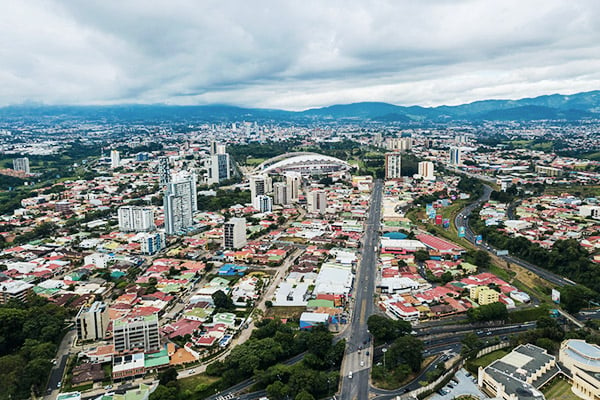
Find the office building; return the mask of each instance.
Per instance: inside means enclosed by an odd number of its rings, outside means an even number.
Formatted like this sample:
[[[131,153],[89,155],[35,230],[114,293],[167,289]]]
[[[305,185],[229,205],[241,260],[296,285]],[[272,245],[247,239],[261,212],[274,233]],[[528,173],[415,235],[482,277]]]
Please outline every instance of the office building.
[[[30,174],[30,167],[29,160],[26,156],[22,158],[17,158],[13,160],[13,169],[16,171],[21,171],[27,174]]]
[[[433,162],[428,161],[418,162],[418,175],[420,175],[423,179],[428,180],[435,180],[435,172]]]
[[[256,197],[261,195],[265,195],[272,191],[272,181],[270,177],[266,175],[255,175],[250,177],[249,182],[251,194],[251,200],[254,206]]]
[[[274,184],[273,185],[273,190],[274,194],[273,203],[277,205],[285,205],[289,204],[288,189],[287,184],[283,182],[279,182]]]
[[[461,165],[461,149],[460,147],[452,146],[449,151],[449,164],[452,165],[456,166]]]
[[[156,313],[151,315],[113,321],[113,342],[116,353],[135,352],[139,351],[148,352],[153,352],[161,349],[159,329],[159,321]]]
[[[562,169],[553,167],[540,165],[536,165],[535,168],[535,172],[541,175],[553,177],[557,177],[561,176],[565,173]]]
[[[226,146],[225,144],[221,144],[215,141],[211,141],[210,146],[210,155],[213,156],[219,154],[226,154]]]
[[[139,235],[140,247],[142,254],[149,255],[153,255],[165,248],[166,244],[165,235],[163,232],[155,232],[151,233],[147,233]]]
[[[510,353],[500,359],[493,362],[486,368],[479,367],[478,376],[478,386],[490,397],[506,400],[517,400],[521,399],[534,400],[545,400],[544,395],[538,390],[560,372],[554,356],[548,354],[546,350],[531,344],[525,344],[517,347]]]
[[[223,247],[226,249],[239,249],[243,247],[247,242],[246,237],[246,218],[232,218],[224,224],[223,233]]]
[[[396,180],[401,178],[401,157],[402,157],[401,153],[386,153],[385,156],[385,178],[389,180]]]
[[[569,370],[572,378],[572,392],[577,396],[586,400],[600,400],[600,346],[588,343],[586,341],[577,339],[570,339],[562,342],[559,353],[559,360],[564,367]]]
[[[184,233],[185,231],[193,226],[193,216],[197,209],[197,198],[196,177],[194,173],[186,176],[179,175],[174,177],[174,181],[169,183],[166,190],[164,198],[164,220],[166,233],[171,235]]]
[[[139,162],[143,162],[148,161],[149,157],[148,153],[144,152],[141,152],[136,154],[136,161]]]
[[[309,212],[322,214],[325,213],[327,205],[327,193],[323,190],[316,190],[309,193],[309,202],[308,200],[309,206]]]
[[[115,150],[112,150],[111,153],[111,168],[118,168],[120,165],[120,155],[119,151]]]
[[[0,304],[5,304],[12,299],[17,300],[23,302],[27,302],[27,297],[33,290],[34,285],[28,283],[20,280],[7,280],[0,283]]]
[[[215,154],[210,157],[210,167],[208,170],[208,180],[209,184],[219,183],[224,180],[230,179],[230,170],[229,165],[230,163],[229,154]]]
[[[253,207],[259,211],[262,212],[272,212],[272,209],[273,201],[271,197],[267,195],[260,195],[256,197],[255,196],[253,203]]]
[[[85,305],[80,308],[75,320],[78,340],[82,341],[103,339],[107,328],[110,322],[108,310],[108,306],[104,303],[96,300],[91,306]]]
[[[164,157],[159,157],[158,162],[158,166],[159,184],[160,188],[162,188],[166,186],[170,181],[170,174],[169,159],[170,158],[162,156]]]
[[[154,213],[151,207],[131,206],[123,206],[118,209],[118,216],[119,230],[122,232],[148,232],[155,229],[154,218]]]
[[[289,172],[284,176],[286,176],[288,203],[290,203],[293,201],[298,201],[300,195],[302,182],[302,177],[300,173],[296,172]]]

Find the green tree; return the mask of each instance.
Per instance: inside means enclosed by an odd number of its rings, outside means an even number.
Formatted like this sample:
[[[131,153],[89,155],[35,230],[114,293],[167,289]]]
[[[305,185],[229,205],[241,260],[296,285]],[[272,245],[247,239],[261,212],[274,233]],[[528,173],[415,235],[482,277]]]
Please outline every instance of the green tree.
[[[367,319],[367,324],[369,331],[373,336],[376,342],[380,343],[392,341],[399,337],[410,333],[412,329],[410,323],[402,320],[395,320],[375,314],[373,314]]]
[[[311,394],[304,390],[302,391],[296,395],[295,400],[315,400],[315,397],[311,395]]]
[[[407,364],[414,373],[421,369],[423,348],[423,342],[420,340],[411,336],[402,336],[395,340],[392,346],[390,346],[387,356],[388,364],[389,367],[394,367],[403,363]]]
[[[217,309],[220,309],[229,310],[234,308],[233,302],[230,297],[225,294],[222,290],[220,290],[216,292],[211,296],[213,300],[214,304]]]

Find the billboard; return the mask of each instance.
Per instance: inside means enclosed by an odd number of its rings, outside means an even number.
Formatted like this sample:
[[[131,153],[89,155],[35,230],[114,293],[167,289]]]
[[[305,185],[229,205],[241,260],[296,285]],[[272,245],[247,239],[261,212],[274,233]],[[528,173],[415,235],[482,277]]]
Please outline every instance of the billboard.
[[[460,226],[458,229],[458,237],[465,237],[466,235],[466,228],[464,226]]]
[[[481,244],[483,240],[482,235],[477,235],[475,241],[476,244],[479,245]]]
[[[435,224],[437,225],[441,225],[443,221],[442,216],[443,215],[436,215],[435,218]]]
[[[450,226],[450,220],[448,219],[443,219],[442,224],[443,228],[448,229]]]
[[[432,203],[428,204],[426,204],[426,213],[428,217],[428,218],[432,219],[435,218],[436,214],[435,208],[434,208]]]
[[[557,303],[558,305],[560,302],[560,291],[559,291],[556,289],[552,289],[551,297],[553,302]]]

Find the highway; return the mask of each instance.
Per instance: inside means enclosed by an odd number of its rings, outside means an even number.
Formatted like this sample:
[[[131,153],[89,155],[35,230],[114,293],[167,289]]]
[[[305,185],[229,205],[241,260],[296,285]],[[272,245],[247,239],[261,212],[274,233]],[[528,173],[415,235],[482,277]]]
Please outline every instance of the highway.
[[[374,183],[370,204],[369,214],[365,226],[364,240],[362,250],[362,256],[355,280],[354,301],[351,325],[348,329],[347,348],[342,364],[341,379],[341,400],[364,399],[369,399],[369,376],[371,357],[367,355],[367,347],[370,348],[370,335],[367,329],[367,319],[373,312],[374,306],[375,281],[377,270],[377,257],[382,197],[382,181],[378,179]]]

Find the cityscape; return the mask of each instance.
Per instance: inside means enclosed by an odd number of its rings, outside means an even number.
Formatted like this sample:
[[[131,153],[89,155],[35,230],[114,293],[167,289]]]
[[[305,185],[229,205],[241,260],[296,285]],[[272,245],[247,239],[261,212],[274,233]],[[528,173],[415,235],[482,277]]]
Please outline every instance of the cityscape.
[[[370,400],[600,400],[600,94],[597,76],[598,33],[590,28],[600,9],[588,1],[576,8],[561,1],[528,5],[440,1],[417,6],[393,2],[290,6],[267,1],[263,4],[140,4],[68,4],[35,2],[0,6],[0,11],[19,22],[28,13],[32,21],[11,27],[3,53],[13,61],[0,68],[5,88],[0,100],[0,399],[91,400]],[[564,15],[579,22],[550,34],[548,25]],[[396,22],[406,24],[406,36],[422,34],[418,47],[400,34]],[[439,19],[440,27],[418,27],[432,15]],[[544,54],[547,66],[537,64],[536,54]]]

